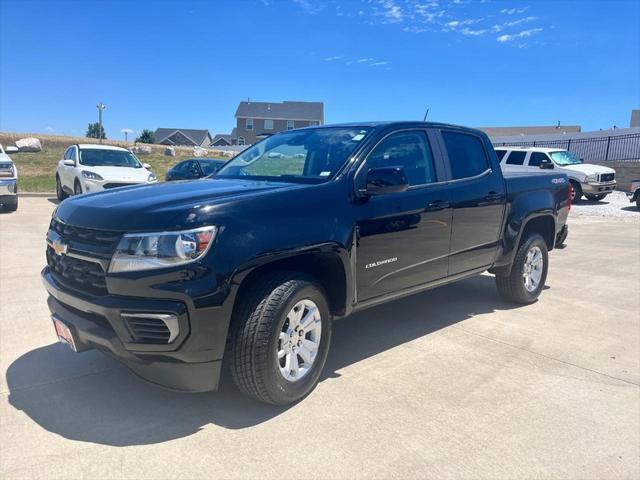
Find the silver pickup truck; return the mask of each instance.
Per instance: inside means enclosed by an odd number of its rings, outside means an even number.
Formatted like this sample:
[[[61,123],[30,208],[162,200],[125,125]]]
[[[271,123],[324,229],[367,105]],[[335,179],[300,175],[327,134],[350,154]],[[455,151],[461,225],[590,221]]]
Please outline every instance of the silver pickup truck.
[[[0,208],[10,211],[15,211],[18,207],[18,177],[17,168],[8,154],[18,152],[18,147],[7,147],[5,150],[0,144]]]

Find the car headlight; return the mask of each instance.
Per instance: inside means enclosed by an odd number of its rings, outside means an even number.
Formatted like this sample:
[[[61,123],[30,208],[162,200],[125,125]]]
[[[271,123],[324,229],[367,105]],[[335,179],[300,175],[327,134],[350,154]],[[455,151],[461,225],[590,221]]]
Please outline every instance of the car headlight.
[[[597,180],[597,174],[591,174],[593,175],[588,175],[586,178],[586,182],[590,183],[598,181]]]
[[[83,170],[82,171],[82,176],[85,178],[93,180],[103,180],[103,177],[102,177],[98,174],[94,172]]]
[[[120,272],[137,271],[173,267],[189,263],[201,258],[207,253],[215,238],[217,227],[209,226],[190,230],[171,232],[125,234],[120,241],[114,254],[109,267],[109,272],[115,273]]]
[[[150,182],[155,182],[157,179],[156,175],[152,172],[151,172],[148,177],[147,181]]]

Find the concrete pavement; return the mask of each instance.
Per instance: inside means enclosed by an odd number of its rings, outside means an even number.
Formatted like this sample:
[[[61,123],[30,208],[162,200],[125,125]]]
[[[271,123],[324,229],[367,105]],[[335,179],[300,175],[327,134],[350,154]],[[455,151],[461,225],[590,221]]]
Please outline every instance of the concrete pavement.
[[[74,354],[56,341],[39,277],[44,261],[44,237],[54,204],[44,198],[22,198],[17,214],[0,214],[0,478],[262,478],[638,478],[640,474],[640,217],[635,221],[571,218],[568,248],[552,252],[548,287],[536,304],[517,308],[500,301],[491,276],[485,275],[358,313],[335,324],[333,344],[321,383],[307,399],[289,408],[268,407],[246,399],[229,386],[219,393],[186,395],[169,392],[143,383],[116,362],[95,351]]]

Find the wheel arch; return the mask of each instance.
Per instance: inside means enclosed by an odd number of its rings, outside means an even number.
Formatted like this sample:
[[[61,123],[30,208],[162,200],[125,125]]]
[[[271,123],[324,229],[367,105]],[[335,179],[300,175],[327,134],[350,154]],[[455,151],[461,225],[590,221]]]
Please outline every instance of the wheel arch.
[[[345,316],[350,311],[352,284],[352,278],[348,252],[336,244],[324,244],[324,245],[302,250],[264,256],[255,260],[241,269],[233,276],[233,283],[239,286],[233,303],[238,304],[244,292],[256,281],[263,276],[279,271],[288,271],[310,275],[315,278],[325,291],[332,316],[338,317]]]

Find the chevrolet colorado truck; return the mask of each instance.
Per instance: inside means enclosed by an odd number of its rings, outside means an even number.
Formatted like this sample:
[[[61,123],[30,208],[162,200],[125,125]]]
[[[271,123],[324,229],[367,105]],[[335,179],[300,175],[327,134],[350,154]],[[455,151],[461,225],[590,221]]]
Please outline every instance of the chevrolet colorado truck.
[[[140,377],[165,387],[191,392],[217,389],[224,366],[242,392],[269,404],[287,404],[305,397],[317,383],[329,351],[333,320],[363,309],[485,272],[495,273],[498,291],[509,301],[525,304],[536,301],[544,286],[549,263],[547,252],[565,241],[571,192],[566,175],[542,170],[537,174],[504,175],[488,137],[480,131],[438,123],[394,122],[312,127],[273,134],[241,153],[208,179],[130,187],[73,197],[61,202],[54,212],[47,235],[47,266],[41,271],[56,334],[76,352],[96,348],[120,360]]]

